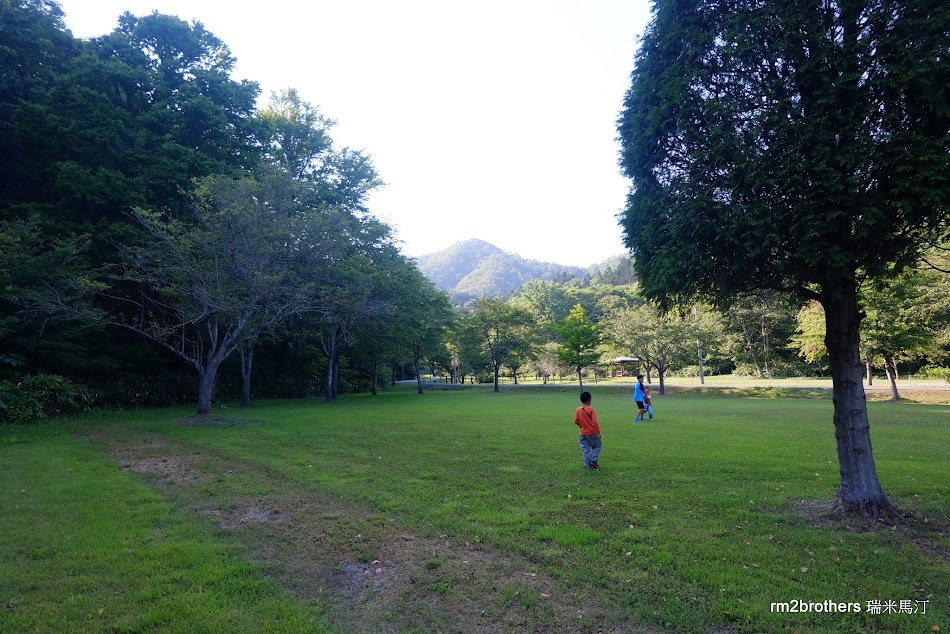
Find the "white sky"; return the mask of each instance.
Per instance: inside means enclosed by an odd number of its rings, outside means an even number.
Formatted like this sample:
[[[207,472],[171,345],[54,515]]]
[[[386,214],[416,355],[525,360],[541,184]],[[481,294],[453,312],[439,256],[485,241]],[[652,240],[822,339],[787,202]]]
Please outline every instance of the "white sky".
[[[229,0],[59,0],[67,25],[76,37],[95,37],[111,31],[124,11],[143,16],[155,10],[200,23],[228,45],[238,62],[232,78],[258,81],[262,89],[260,107],[266,107],[271,92],[291,87],[337,123],[331,133],[338,145],[367,151],[387,186],[370,198],[371,212],[394,227],[406,255],[417,256],[438,251],[467,238],[478,238],[527,258],[584,267],[625,251],[616,215],[623,206],[629,183],[619,174],[615,124],[633,65],[633,57],[650,12],[649,0],[487,0],[465,2],[446,0],[272,0],[252,3]]]

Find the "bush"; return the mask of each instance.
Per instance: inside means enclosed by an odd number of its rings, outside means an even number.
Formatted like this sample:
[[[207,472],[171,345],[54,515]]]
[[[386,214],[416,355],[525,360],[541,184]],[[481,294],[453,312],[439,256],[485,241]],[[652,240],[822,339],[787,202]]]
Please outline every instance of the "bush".
[[[927,366],[920,369],[915,376],[924,379],[932,379],[942,380],[950,382],[950,368],[942,367],[935,367]]]
[[[25,377],[17,383],[6,381],[0,382],[0,423],[13,424],[28,424],[35,423],[42,418],[66,415],[89,409],[89,393],[85,387],[76,385],[60,375],[45,374]]]

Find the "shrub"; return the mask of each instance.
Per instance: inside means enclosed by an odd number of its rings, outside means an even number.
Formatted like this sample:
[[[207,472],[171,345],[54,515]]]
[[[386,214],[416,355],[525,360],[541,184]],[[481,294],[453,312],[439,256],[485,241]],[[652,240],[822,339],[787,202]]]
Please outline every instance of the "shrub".
[[[924,379],[937,379],[950,382],[950,368],[926,366],[922,368],[917,372],[916,377]]]
[[[17,383],[6,381],[0,382],[0,423],[25,424],[34,423],[43,418],[66,415],[89,409],[89,394],[85,387],[76,385],[62,376],[49,374],[27,376]]]

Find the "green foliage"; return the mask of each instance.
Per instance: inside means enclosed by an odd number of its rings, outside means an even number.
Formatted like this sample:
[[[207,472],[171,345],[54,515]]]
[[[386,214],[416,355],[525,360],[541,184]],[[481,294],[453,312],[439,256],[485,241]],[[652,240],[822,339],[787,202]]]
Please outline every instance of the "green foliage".
[[[918,371],[916,376],[920,378],[931,379],[937,379],[950,382],[950,368],[944,367],[935,367],[927,366]]]
[[[88,410],[91,400],[89,390],[85,387],[76,385],[62,376],[48,374],[28,376],[15,383],[8,381],[0,381],[0,424],[31,424],[45,418],[63,416]]]
[[[641,45],[618,127],[623,146],[622,167],[633,184],[623,222],[627,244],[635,253],[637,275],[646,295],[665,304],[688,304],[699,295],[723,303],[739,293],[763,289],[800,291],[810,282],[833,294],[860,269],[873,276],[913,263],[921,250],[944,234],[950,199],[950,73],[945,58],[950,9],[946,3],[838,2],[807,6],[746,0],[727,5],[688,0],[659,3]]]
[[[511,303],[507,303],[491,297],[485,297],[478,300],[468,323],[476,335],[475,340],[482,353],[489,359],[493,368],[494,389],[498,391],[500,369],[504,364],[514,369],[521,367],[532,354],[538,343],[538,334],[533,317],[530,312]]]
[[[560,361],[580,374],[582,368],[595,364],[600,360],[599,346],[602,338],[581,305],[577,304],[563,321],[552,326],[560,340],[560,344],[556,354]]]

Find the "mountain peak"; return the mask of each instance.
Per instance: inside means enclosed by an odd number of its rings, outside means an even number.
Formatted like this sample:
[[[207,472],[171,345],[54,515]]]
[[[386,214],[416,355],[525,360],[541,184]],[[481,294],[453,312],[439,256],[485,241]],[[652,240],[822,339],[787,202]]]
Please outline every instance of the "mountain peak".
[[[457,243],[441,251],[417,258],[420,271],[440,289],[448,291],[456,301],[479,297],[505,295],[515,292],[526,282],[532,279],[563,281],[583,276],[588,272],[584,268],[527,260],[519,255],[505,251],[481,239],[468,239]]]

